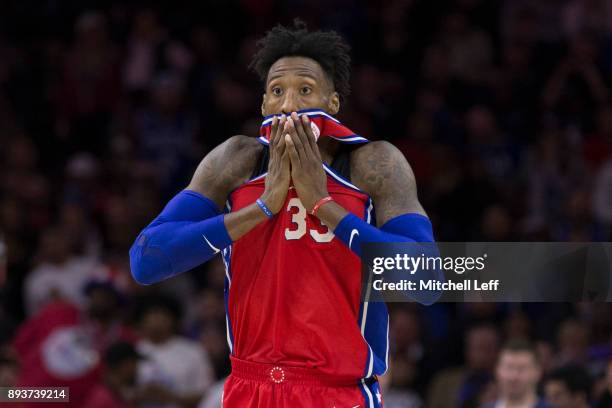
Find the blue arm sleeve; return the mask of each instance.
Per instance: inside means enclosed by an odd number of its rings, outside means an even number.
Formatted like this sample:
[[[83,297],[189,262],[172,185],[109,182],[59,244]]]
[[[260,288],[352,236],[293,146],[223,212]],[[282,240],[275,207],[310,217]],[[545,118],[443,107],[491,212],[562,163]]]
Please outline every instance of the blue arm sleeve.
[[[170,201],[158,216],[141,232],[129,251],[132,276],[139,284],[150,284],[155,283],[191,269],[205,262],[232,243],[224,224],[223,215],[212,201],[199,193],[188,190],[183,190]]]
[[[422,243],[435,242],[432,225],[428,218],[420,214],[410,213],[395,217],[386,222],[380,229],[369,224],[352,214],[346,215],[335,228],[334,234],[350,248],[357,255],[361,256],[361,244],[372,242],[382,243],[387,242],[413,242]],[[417,302],[427,305],[433,304],[440,296],[442,292],[424,291],[415,291],[411,294]],[[417,273],[405,277],[410,280],[421,279],[424,275]],[[437,279],[444,281],[443,271],[435,271]],[[437,248],[428,247],[426,253],[434,249],[437,255]],[[418,248],[414,248],[415,253],[421,252]]]
[[[351,250],[360,256],[361,254],[361,243],[374,242],[434,242],[434,237],[431,223],[428,218],[420,214],[412,213],[401,215],[393,218],[385,223],[380,229],[370,225],[353,214],[349,214],[344,217],[336,227],[334,234],[341,240],[348,245]]]

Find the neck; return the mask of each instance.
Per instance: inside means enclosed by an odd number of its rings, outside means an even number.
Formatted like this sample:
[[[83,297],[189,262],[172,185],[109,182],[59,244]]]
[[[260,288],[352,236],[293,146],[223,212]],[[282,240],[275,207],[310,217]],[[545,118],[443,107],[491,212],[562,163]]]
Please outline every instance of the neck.
[[[505,398],[503,408],[529,408],[534,407],[537,401],[536,393],[530,393],[523,396],[513,399]]]
[[[317,143],[322,159],[324,163],[331,164],[332,161],[338,150],[340,146],[339,142],[330,137],[324,137],[319,139]]]

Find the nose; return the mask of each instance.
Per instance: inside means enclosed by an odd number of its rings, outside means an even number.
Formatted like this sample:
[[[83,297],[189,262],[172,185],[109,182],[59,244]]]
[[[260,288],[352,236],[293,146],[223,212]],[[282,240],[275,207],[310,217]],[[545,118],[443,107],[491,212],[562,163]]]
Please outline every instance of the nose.
[[[287,90],[284,96],[281,106],[281,113],[288,114],[295,111],[299,110],[297,94],[291,90]]]

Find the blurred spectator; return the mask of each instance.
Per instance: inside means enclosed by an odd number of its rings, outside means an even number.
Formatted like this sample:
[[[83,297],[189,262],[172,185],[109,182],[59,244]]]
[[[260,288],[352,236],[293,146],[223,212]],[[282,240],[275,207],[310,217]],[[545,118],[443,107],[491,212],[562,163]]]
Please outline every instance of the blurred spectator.
[[[544,0],[535,3],[529,0],[504,0],[502,10],[502,20],[505,26],[504,33],[507,37],[533,44],[537,42],[546,43],[553,43],[560,40],[562,35],[562,31],[560,26],[561,16],[561,9],[557,0]]]
[[[96,11],[89,11],[80,15],[75,24],[75,38],[63,64],[61,75],[55,86],[56,116],[56,132],[71,150],[75,148],[92,151],[98,153],[103,151],[107,128],[110,122],[110,115],[116,107],[120,92],[118,51],[109,38],[106,18],[103,13]]]
[[[589,334],[588,327],[582,322],[574,319],[570,319],[563,322],[560,327],[558,332],[557,343],[558,350],[557,355],[557,365],[561,366],[572,363],[577,364],[584,364],[588,362],[588,357]]]
[[[481,83],[485,78],[485,74],[490,66],[492,59],[492,51],[490,38],[480,29],[471,26],[468,16],[460,12],[454,12],[444,16],[440,36],[438,42],[448,54],[449,67],[453,75],[460,80],[470,83]]]
[[[405,386],[407,381],[401,379],[398,381],[393,374],[396,369],[400,372],[410,371],[401,366],[407,365],[406,358],[396,359],[391,360],[387,373],[384,376],[380,377],[380,384],[382,392],[384,396],[384,406],[387,408],[423,408],[423,402],[417,393],[401,386]]]
[[[491,111],[487,108],[483,106],[477,106],[470,109],[466,114],[466,131],[467,153],[471,156],[473,160],[481,162],[487,177],[496,182],[509,178],[516,170],[517,162],[519,153],[518,147],[511,142],[499,129],[496,119]]]
[[[587,408],[591,407],[590,400],[591,380],[588,373],[581,367],[577,365],[571,365],[557,368],[547,376],[544,386],[546,401],[552,408]]]
[[[574,121],[585,123],[589,111],[595,109],[598,103],[603,103],[610,95],[600,69],[597,64],[598,50],[595,37],[582,33],[570,39],[568,52],[565,58],[558,63],[544,91],[542,99],[545,109],[552,110],[558,113],[560,118],[567,123]]]
[[[189,407],[199,402],[207,388],[211,385],[213,378],[212,368],[205,350],[197,343],[189,340],[177,334],[180,323],[181,310],[177,301],[171,297],[160,295],[143,299],[139,313],[140,330],[143,337],[138,343],[138,351],[148,358],[140,364],[138,372],[138,382],[146,388],[145,395],[149,398],[149,402],[142,405],[149,407]]]
[[[583,31],[588,31],[596,33],[600,35],[607,35],[612,34],[612,5],[609,1],[601,0],[571,0],[564,5],[563,12],[563,27],[567,36],[571,37]]]
[[[110,345],[104,354],[104,369],[101,382],[93,387],[86,398],[83,406],[90,408],[127,408],[136,407],[133,403],[135,391],[138,361],[143,358],[134,348],[132,344],[125,342],[118,342]]]
[[[537,396],[537,386],[542,374],[540,364],[535,349],[528,343],[518,340],[507,343],[501,350],[496,370],[496,376],[498,388],[498,397],[496,403],[486,406],[492,408],[500,407],[531,408],[546,408],[549,406]]]
[[[31,318],[20,327],[14,341],[14,346],[19,356],[19,360],[22,368],[17,384],[24,387],[47,386],[55,386],[70,387],[70,401],[74,404],[81,406],[89,391],[98,381],[99,375],[98,354],[85,328],[79,324],[80,316],[78,310],[71,305],[59,301],[47,305],[41,312]],[[38,404],[32,404],[33,408]]]
[[[572,187],[580,184],[586,175],[582,168],[580,158],[573,154],[571,146],[566,138],[557,131],[550,130],[544,132],[540,137],[536,146],[532,147],[527,162],[526,176],[528,181],[528,202],[529,214],[526,220],[525,230],[532,232],[546,227],[562,216],[563,204],[567,202]]]
[[[472,327],[466,333],[464,354],[466,362],[464,366],[447,369],[442,371],[433,378],[428,393],[427,408],[451,408],[465,406],[476,401],[492,378],[499,348],[500,336],[496,327],[488,324],[480,324]]]
[[[608,241],[612,230],[612,2],[604,0],[521,0],[389,1],[382,5],[344,0],[295,2],[284,8],[272,1],[205,2],[132,4],[121,0],[108,3],[52,2],[41,8],[10,2],[0,15],[0,233],[6,245],[6,283],[0,286],[0,344],[11,340],[17,352],[0,353],[0,382],[30,385],[70,385],[73,405],[82,406],[91,386],[99,383],[101,352],[115,339],[135,339],[123,313],[139,293],[171,293],[180,299],[187,335],[196,341],[175,352],[210,357],[206,379],[194,386],[192,403],[215,377],[207,403],[218,404],[229,365],[223,297],[225,272],[220,258],[156,287],[137,287],[128,275],[127,251],[138,231],[157,214],[166,199],[184,186],[204,154],[233,134],[257,135],[262,86],[246,68],[256,39],[275,24],[302,15],[311,28],[338,29],[353,47],[352,96],[342,103],[340,119],[365,137],[388,140],[400,148],[415,171],[420,198],[431,219],[438,241],[488,240],[493,241]],[[417,404],[419,397],[444,407],[473,407],[494,401],[509,381],[493,381],[500,331],[482,322],[500,322],[506,339],[536,339],[540,365],[545,374],[561,364],[578,362],[598,381],[610,352],[611,309],[602,304],[556,304],[523,306],[520,312],[505,304],[476,303],[418,308],[390,307],[391,381],[386,405]],[[178,319],[155,311],[152,331],[166,332],[166,341],[143,340],[157,355],[169,360],[180,331],[166,328]],[[179,392],[166,384],[150,384],[142,391],[169,403]],[[601,407],[612,406],[612,376],[608,368],[607,386],[597,381],[595,399],[603,392]],[[141,366],[158,364],[154,358]]]
[[[170,191],[175,186],[181,183],[185,183],[196,159],[201,159],[192,156],[193,152],[191,147],[195,137],[198,133],[198,124],[196,118],[185,109],[185,85],[182,78],[175,73],[166,72],[157,76],[149,88],[149,103],[147,107],[137,113],[135,120],[135,131],[139,154],[142,158],[151,164],[155,170],[160,184],[165,191]]]
[[[192,57],[190,51],[184,46],[169,36],[165,27],[160,24],[158,13],[153,8],[142,8],[137,11],[134,17],[132,30],[128,38],[126,58],[124,64],[124,82],[127,89],[132,92],[143,92],[148,89],[155,75],[160,71],[169,70],[186,71],[192,65]]]
[[[48,304],[19,327],[13,342],[21,368],[20,375],[17,384],[22,387],[49,386],[70,387],[70,403],[78,407],[82,405],[90,390],[100,378],[100,353],[114,342],[120,340],[132,342],[137,338],[131,329],[122,324],[119,305],[121,301],[119,291],[109,282],[91,281],[87,288],[86,314],[71,304],[59,299]],[[38,406],[32,402],[31,407]],[[57,406],[73,406],[67,404]]]
[[[519,340],[528,341],[531,337],[531,323],[527,314],[521,310],[517,309],[509,313],[504,323],[504,337],[506,341]]]
[[[83,256],[77,256],[72,238],[67,230],[60,226],[50,228],[43,232],[40,239],[38,258],[39,262],[36,268],[28,274],[25,284],[25,298],[28,314],[32,316],[42,309],[46,304],[55,299],[61,298],[82,308],[85,304],[85,298],[83,290],[87,281],[92,277],[96,270],[102,267],[94,258]]]
[[[70,237],[75,244],[75,253],[83,257],[90,259],[100,259],[102,255],[102,240],[98,230],[91,222],[91,217],[83,206],[72,203],[65,203],[59,211],[60,223],[62,225],[63,233]]]
[[[94,208],[96,196],[100,194],[98,180],[101,165],[99,160],[95,158],[92,154],[84,152],[78,152],[68,158],[64,169],[65,175],[65,179],[63,195],[63,199],[68,203],[80,204],[85,208]]]
[[[540,361],[540,365],[544,374],[548,373],[554,369],[556,363],[555,358],[555,351],[553,345],[548,342],[544,341],[537,341],[535,344],[536,351],[538,356],[538,360]]]
[[[581,242],[606,241],[606,231],[603,225],[596,221],[592,213],[591,190],[585,187],[572,189],[562,211],[562,218],[559,219],[552,232],[552,239],[560,241]]]

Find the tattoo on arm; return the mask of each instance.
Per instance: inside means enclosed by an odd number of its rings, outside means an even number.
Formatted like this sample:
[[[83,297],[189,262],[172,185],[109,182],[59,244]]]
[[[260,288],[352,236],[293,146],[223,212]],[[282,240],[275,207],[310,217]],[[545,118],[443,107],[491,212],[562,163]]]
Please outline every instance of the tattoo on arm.
[[[233,136],[207,154],[198,166],[190,183],[187,188],[198,192],[213,200],[219,209],[223,208],[230,192],[248,179],[263,147],[255,139],[244,136]]]
[[[378,226],[382,225],[390,219],[403,214],[412,213],[426,214],[418,200],[416,183],[413,171],[402,153],[394,146],[387,142],[372,142],[352,152],[351,160],[351,174],[354,183],[372,197],[375,207]]]

